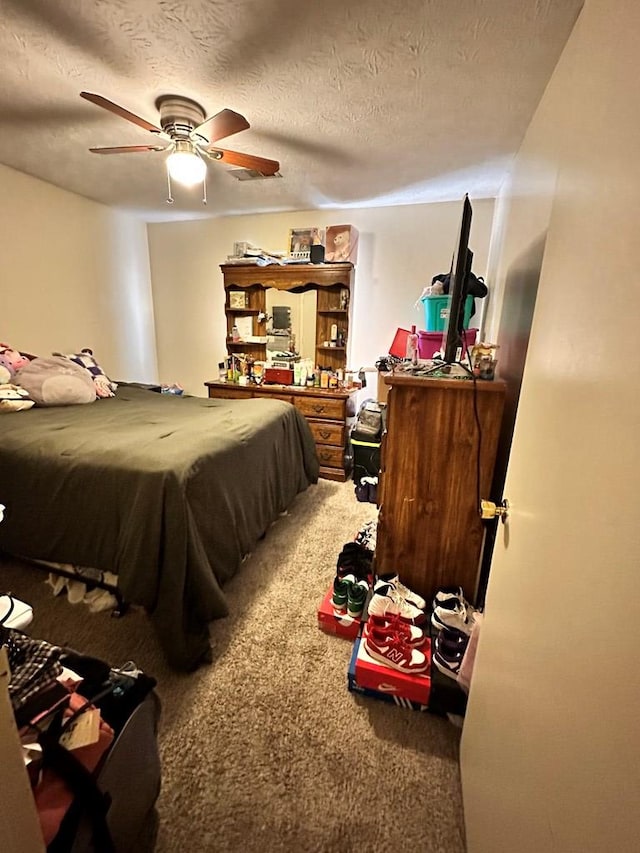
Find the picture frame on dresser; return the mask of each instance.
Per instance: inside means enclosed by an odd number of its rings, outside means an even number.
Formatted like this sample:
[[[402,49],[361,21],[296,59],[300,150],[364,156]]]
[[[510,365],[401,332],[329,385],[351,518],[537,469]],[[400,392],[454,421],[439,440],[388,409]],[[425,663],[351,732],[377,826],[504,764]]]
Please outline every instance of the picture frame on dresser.
[[[231,290],[228,292],[229,300],[229,308],[236,310],[243,310],[247,308],[247,295],[245,291],[241,290]]]

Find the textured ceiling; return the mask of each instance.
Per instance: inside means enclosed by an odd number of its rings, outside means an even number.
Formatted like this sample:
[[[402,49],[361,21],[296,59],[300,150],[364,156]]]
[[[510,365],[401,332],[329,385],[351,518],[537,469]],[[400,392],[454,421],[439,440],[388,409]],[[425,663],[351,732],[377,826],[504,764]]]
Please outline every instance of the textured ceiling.
[[[283,210],[394,204],[495,195],[509,158],[515,153],[579,12],[582,0],[326,0],[319,2],[281,0],[0,0],[0,162],[105,204],[140,211],[148,219]],[[202,208],[200,189],[174,188],[175,204],[168,206],[163,152],[101,156],[87,152],[90,146],[154,144],[156,136],[78,97],[81,90],[97,93],[156,124],[155,98],[167,93],[185,95],[202,104],[208,116],[228,107],[246,116],[251,128],[219,142],[219,146],[280,161],[282,178],[239,182],[219,163],[208,164],[208,207]]]

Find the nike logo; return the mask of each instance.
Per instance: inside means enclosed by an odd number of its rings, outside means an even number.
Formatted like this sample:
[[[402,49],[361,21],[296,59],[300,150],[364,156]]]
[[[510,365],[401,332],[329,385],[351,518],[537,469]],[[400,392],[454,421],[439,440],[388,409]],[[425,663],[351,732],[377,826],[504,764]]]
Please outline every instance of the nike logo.
[[[395,692],[399,689],[395,686],[390,684],[385,683],[381,683],[375,688],[379,691],[384,692]]]

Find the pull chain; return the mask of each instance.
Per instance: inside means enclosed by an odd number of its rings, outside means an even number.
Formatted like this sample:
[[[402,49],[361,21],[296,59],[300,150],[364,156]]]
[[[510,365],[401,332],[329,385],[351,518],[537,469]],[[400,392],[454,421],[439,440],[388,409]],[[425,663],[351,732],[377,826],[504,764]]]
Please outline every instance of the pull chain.
[[[166,200],[167,204],[173,204],[174,200],[172,196],[171,185],[170,175],[168,169],[167,170],[167,176],[168,192],[168,196]]]

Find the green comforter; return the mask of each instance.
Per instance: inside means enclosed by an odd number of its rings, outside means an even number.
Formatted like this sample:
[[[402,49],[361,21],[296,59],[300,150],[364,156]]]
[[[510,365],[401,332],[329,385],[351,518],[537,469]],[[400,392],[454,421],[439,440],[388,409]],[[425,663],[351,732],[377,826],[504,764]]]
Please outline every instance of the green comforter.
[[[181,669],[191,669],[210,656],[208,622],[229,612],[221,588],[269,526],[319,474],[313,438],[304,417],[290,404],[270,399],[221,400],[165,395],[131,385],[121,385],[114,398],[100,399],[93,404],[35,409],[0,416],[0,502],[6,505],[5,521],[0,526],[0,549],[29,558],[71,563],[115,572],[125,600],[146,607],[170,663]]]

